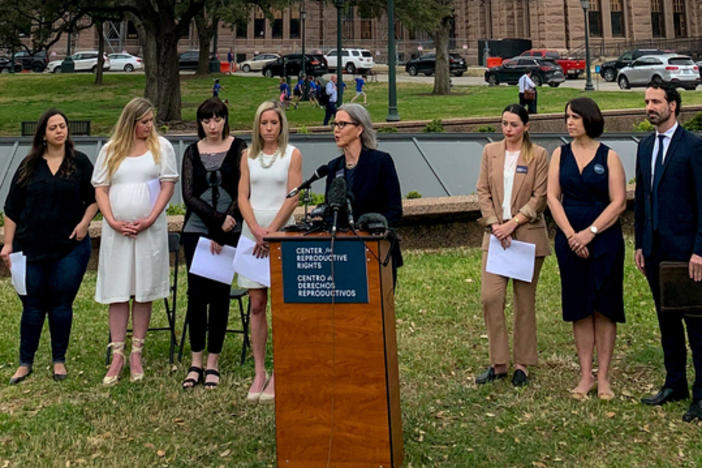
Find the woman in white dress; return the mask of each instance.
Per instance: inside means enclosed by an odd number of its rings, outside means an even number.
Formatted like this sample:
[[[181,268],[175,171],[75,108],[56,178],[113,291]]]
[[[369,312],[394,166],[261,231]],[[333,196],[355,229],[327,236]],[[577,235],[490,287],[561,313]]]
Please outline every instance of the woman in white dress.
[[[164,210],[173,193],[178,176],[175,154],[170,142],[157,134],[154,128],[154,110],[151,102],[143,98],[134,98],[125,106],[109,140],[100,151],[95,166],[92,182],[95,187],[98,206],[103,216],[98,273],[95,298],[98,303],[109,304],[110,347],[113,351],[112,363],[102,383],[110,386],[118,381],[126,360],[124,353],[126,331],[129,319],[129,301],[133,298],[132,311],[133,334],[130,358],[130,382],[142,380],[144,376],[141,359],[141,354],[150,319],[152,301],[166,297],[169,292],[169,261],[167,225]],[[158,193],[152,204],[151,192]]]
[[[299,150],[288,143],[288,126],[285,114],[280,105],[273,101],[266,101],[259,106],[256,112],[251,145],[241,160],[241,174],[238,192],[238,201],[240,210],[245,222],[241,234],[257,242],[253,253],[260,258],[269,255],[269,245],[262,238],[293,222],[292,213],[297,204],[297,197],[286,198],[287,193],[302,183],[302,156]],[[274,377],[268,379],[265,367],[267,328],[266,310],[267,302],[267,287],[240,275],[238,281],[239,286],[248,289],[251,305],[251,336],[255,367],[255,377],[247,395],[247,400],[251,402],[271,403],[274,399]]]

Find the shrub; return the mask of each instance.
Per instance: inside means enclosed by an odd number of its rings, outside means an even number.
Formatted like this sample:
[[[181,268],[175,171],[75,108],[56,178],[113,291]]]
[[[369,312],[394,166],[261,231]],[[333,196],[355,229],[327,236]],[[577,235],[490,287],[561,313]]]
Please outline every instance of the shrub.
[[[171,216],[174,215],[184,215],[186,211],[186,208],[184,203],[180,203],[182,204],[169,204],[166,210],[166,214]]]
[[[686,130],[695,132],[698,131],[702,131],[702,111],[701,113],[696,114],[693,118],[687,121],[682,125]]]
[[[399,130],[395,127],[381,127],[377,129],[378,134],[379,133],[397,133],[398,131]]]
[[[496,131],[495,127],[494,127],[490,125],[487,125],[476,128],[478,129],[475,130],[480,133],[493,133]]]
[[[0,226],[4,226],[4,213],[2,212],[0,212]]]
[[[638,123],[639,124],[635,123],[631,125],[635,131],[644,132],[649,132],[654,130],[654,127],[648,120],[644,119],[644,120]]]
[[[169,126],[165,124],[164,124],[159,127],[159,130],[162,135],[163,135],[167,134],[169,130]]]
[[[310,205],[313,206],[323,203],[325,200],[325,195],[323,194],[319,194],[312,192],[310,192]],[[298,206],[303,206],[304,204],[304,200],[303,193],[300,193],[298,201]]]
[[[439,133],[444,132],[444,128],[440,119],[434,119],[427,124],[423,130],[423,132],[428,133]]]
[[[419,192],[415,191],[411,191],[407,193],[406,198],[409,199],[415,199],[422,198],[422,196]]]
[[[308,134],[310,133],[308,128],[307,127],[303,125],[297,129],[297,133],[300,134]]]

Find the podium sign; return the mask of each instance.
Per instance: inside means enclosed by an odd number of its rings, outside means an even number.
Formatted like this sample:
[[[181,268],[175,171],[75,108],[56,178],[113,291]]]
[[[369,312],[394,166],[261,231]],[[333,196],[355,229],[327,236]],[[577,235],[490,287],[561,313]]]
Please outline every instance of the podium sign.
[[[285,303],[368,303],[368,279],[365,254],[365,246],[363,242],[335,242],[333,254],[330,241],[289,241],[281,245],[283,272],[283,290]],[[332,276],[332,259],[334,263],[334,275]]]

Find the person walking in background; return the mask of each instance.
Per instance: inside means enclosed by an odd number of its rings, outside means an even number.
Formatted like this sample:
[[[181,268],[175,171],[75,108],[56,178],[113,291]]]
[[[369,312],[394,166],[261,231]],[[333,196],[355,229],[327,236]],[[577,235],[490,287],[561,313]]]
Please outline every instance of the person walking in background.
[[[212,98],[205,101],[198,107],[196,115],[199,141],[189,145],[183,156],[181,183],[183,199],[187,209],[181,236],[188,272],[191,266],[196,247],[201,236],[209,238],[211,242],[211,252],[220,254],[223,245],[237,246],[242,218],[238,206],[238,189],[241,156],[246,147],[245,141],[230,135],[227,107],[218,99]],[[208,352],[204,374],[204,386],[211,389],[217,387],[220,379],[219,368],[219,359],[227,326],[229,307],[230,285],[188,273],[187,310],[191,351],[191,365],[182,386],[189,389],[203,381],[203,355],[206,343]]]
[[[481,297],[489,344],[490,367],[476,378],[476,384],[483,384],[505,377],[508,371],[509,351],[507,328],[505,320],[505,296],[509,278],[487,272],[486,267],[490,237],[494,235],[505,249],[509,249],[512,239],[535,244],[535,261],[532,282],[513,280],[514,308],[513,349],[515,369],[511,382],[516,388],[528,384],[528,367],[538,364],[537,351],[535,301],[535,294],[540,272],[545,256],[549,254],[549,242],[543,212],[546,207],[546,195],[548,167],[546,149],[532,143],[529,136],[529,114],[521,105],[511,104],[504,109],[501,124],[504,137],[502,141],[491,143],[484,147],[477,189],[481,214],[480,223],[489,230],[484,233],[482,247],[483,251]]]
[[[619,218],[626,208],[626,188],[625,173],[617,153],[597,140],[603,131],[604,121],[599,108],[592,99],[583,97],[570,100],[565,107],[565,118],[569,135],[573,138],[572,142],[561,146],[554,151],[550,162],[548,181],[548,205],[558,228],[555,239],[555,248],[561,277],[563,320],[573,323],[574,338],[579,360],[581,376],[577,386],[570,391],[575,399],[583,399],[596,384],[598,397],[606,401],[614,397],[609,380],[609,369],[615,343],[617,322],[624,322],[623,286],[624,243]],[[597,352],[598,365],[597,380],[592,376],[594,348]]]
[[[241,175],[238,190],[239,208],[246,224],[242,228],[242,235],[255,242],[254,255],[260,258],[269,256],[269,246],[264,237],[295,221],[291,214],[297,205],[297,197],[286,198],[287,193],[302,183],[302,156],[299,150],[288,143],[288,125],[284,110],[279,104],[273,101],[266,101],[259,106],[255,115],[251,144],[241,161]],[[251,338],[255,369],[255,375],[246,397],[249,402],[273,403],[274,399],[274,376],[268,379],[265,367],[266,345],[268,331],[266,313],[268,293],[267,287],[240,274],[238,278],[239,287],[248,289],[251,308]]]
[[[103,217],[95,300],[102,304],[109,304],[109,327],[113,357],[110,367],[103,380],[104,386],[117,383],[125,363],[124,347],[131,299],[132,305],[133,336],[130,357],[130,382],[141,381],[144,376],[141,356],[150,320],[152,301],[164,298],[169,294],[170,286],[168,238],[165,209],[173,193],[178,176],[175,154],[170,142],[156,133],[154,126],[154,107],[146,98],[134,98],[124,107],[110,139],[99,152],[92,179],[96,192],[96,199]],[[151,200],[155,190],[159,190],[153,205]]]
[[[287,110],[289,106],[290,102],[290,88],[285,77],[280,79],[279,92],[280,92],[279,97],[279,101],[283,109]]]
[[[635,205],[635,264],[648,280],[654,300],[660,329],[666,375],[664,384],[657,394],[642,399],[643,404],[657,406],[689,397],[686,369],[687,359],[685,336],[686,326],[695,372],[695,378],[692,389],[693,402],[682,418],[687,422],[702,418],[702,317],[687,316],[686,311],[671,310],[661,311],[659,272],[660,263],[664,261],[688,262],[689,278],[697,282],[702,281],[702,158],[699,153],[702,146],[702,139],[681,127],[677,120],[681,110],[681,96],[675,88],[650,83],[645,92],[645,99],[647,118],[657,131],[639,142],[637,153]]]
[[[323,121],[323,125],[327,125],[332,117],[336,114],[337,106],[337,79],[336,75],[332,75],[330,79],[327,83],[324,89],[324,94],[326,95],[325,112],[325,116]]]
[[[532,74],[532,70],[528,70],[518,79],[519,97],[519,102],[521,106],[526,107],[530,114],[537,114],[537,97],[536,86],[534,82],[531,78]]]
[[[232,48],[230,48],[227,54],[227,60],[229,65],[229,69],[228,74],[231,75],[234,73],[236,66],[234,53]]]
[[[222,87],[219,81],[219,79],[216,79],[213,86],[213,97],[218,98]]]
[[[365,79],[365,75],[363,76],[359,76],[354,79],[356,84],[356,94],[351,100],[352,104],[359,96],[363,95],[363,104],[366,105],[367,103],[367,96],[364,91]]]
[[[49,319],[54,381],[66,380],[67,374],[65,363],[73,316],[72,306],[90,258],[91,242],[88,233],[89,224],[97,212],[94,189],[90,183],[93,167],[86,155],[75,150],[70,136],[67,117],[60,110],[50,109],[39,118],[29,154],[23,159],[13,177],[4,208],[4,243],[0,256],[9,269],[11,265],[10,253],[22,253],[26,258],[26,295],[19,295],[23,307],[20,325],[20,347],[19,366],[9,382],[16,385],[31,374],[46,314]]]

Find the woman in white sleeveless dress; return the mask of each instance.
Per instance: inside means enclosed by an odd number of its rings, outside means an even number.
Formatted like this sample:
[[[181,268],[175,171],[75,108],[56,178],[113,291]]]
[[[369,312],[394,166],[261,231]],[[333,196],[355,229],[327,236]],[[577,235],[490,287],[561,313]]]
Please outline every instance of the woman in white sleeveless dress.
[[[110,368],[103,380],[104,385],[116,384],[125,363],[124,351],[126,331],[129,319],[129,301],[133,298],[132,310],[133,332],[130,360],[130,381],[143,380],[141,354],[150,319],[152,301],[166,297],[169,292],[169,261],[167,225],[164,210],[173,193],[178,176],[175,154],[170,142],[156,133],[153,123],[154,116],[153,105],[145,98],[134,98],[124,107],[110,139],[101,149],[93,171],[92,183],[95,187],[97,202],[103,217],[95,298],[98,303],[109,304],[109,320],[113,358]],[[149,184],[157,180],[161,190],[152,205]]]
[[[279,104],[273,101],[266,101],[259,106],[256,113],[253,127],[252,144],[241,161],[241,174],[238,193],[239,207],[245,222],[241,234],[257,242],[253,253],[259,257],[269,256],[269,244],[262,239],[266,236],[293,222],[292,213],[297,204],[297,197],[286,199],[287,193],[302,183],[302,155],[298,149],[288,144],[288,126],[284,111]],[[247,401],[269,403],[274,401],[274,380],[272,376],[268,379],[265,368],[267,329],[266,309],[267,303],[267,287],[239,274],[238,285],[249,290],[251,306],[251,336],[255,367],[255,377],[247,395]]]

